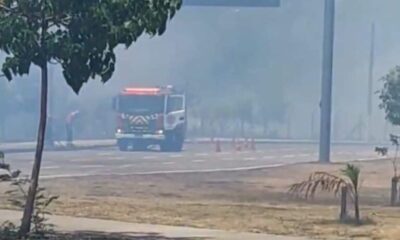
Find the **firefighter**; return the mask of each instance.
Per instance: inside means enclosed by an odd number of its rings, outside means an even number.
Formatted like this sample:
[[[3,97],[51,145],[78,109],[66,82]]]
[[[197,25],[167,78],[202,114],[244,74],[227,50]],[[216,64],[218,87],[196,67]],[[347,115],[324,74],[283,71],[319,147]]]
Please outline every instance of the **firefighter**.
[[[66,129],[67,145],[69,146],[73,146],[73,127],[74,123],[80,112],[77,110],[68,114],[66,118]]]

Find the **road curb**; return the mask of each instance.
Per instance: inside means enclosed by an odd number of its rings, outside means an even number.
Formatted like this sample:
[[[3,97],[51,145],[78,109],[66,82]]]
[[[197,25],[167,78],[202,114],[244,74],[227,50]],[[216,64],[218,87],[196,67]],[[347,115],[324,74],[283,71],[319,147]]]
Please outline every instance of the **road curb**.
[[[58,146],[51,148],[46,148],[43,150],[52,152],[63,151],[72,151],[87,150],[94,149],[112,147],[116,145],[114,144],[97,144],[99,145],[85,146],[78,146],[70,147],[62,146]],[[0,147],[0,151],[4,152],[5,153],[24,153],[33,152],[37,149],[35,148],[17,148],[1,149]]]
[[[81,145],[77,144],[75,147],[57,146],[53,148],[45,148],[45,151],[67,151],[86,150],[113,147],[117,145],[113,140],[107,139],[101,141],[112,141],[106,143]],[[314,144],[318,144],[318,141],[313,140],[301,139],[292,140],[290,139],[254,139],[255,144],[286,144],[290,145],[295,144],[302,144],[307,145]],[[381,142],[371,143],[359,141],[333,141],[331,145],[347,145],[376,146],[387,145],[391,143],[385,142]],[[34,152],[36,147],[8,147],[2,148],[0,144],[0,151],[3,151],[5,153],[21,153]],[[194,138],[185,140],[185,144],[211,144],[216,142],[210,138],[202,138],[192,139]],[[213,138],[221,143],[227,144],[232,142],[232,138]],[[239,139],[239,138],[235,141],[245,141],[245,139]]]

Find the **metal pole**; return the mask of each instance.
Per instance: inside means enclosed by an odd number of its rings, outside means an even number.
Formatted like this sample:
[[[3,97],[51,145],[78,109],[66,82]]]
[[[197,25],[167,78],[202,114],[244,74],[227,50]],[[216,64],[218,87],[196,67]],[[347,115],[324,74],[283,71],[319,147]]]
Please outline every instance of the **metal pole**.
[[[320,138],[319,161],[322,163],[329,163],[330,161],[331,128],[332,97],[332,84],[333,62],[334,31],[335,2],[335,0],[325,0],[324,22],[323,47],[323,56],[322,77],[322,81],[321,112]]]
[[[369,69],[368,90],[368,100],[367,98],[368,106],[368,110],[367,108],[368,114],[368,123],[367,121],[368,127],[368,134],[367,138],[368,142],[372,140],[372,122],[373,102],[373,78],[374,72],[375,52],[375,25],[374,22],[371,26],[371,37],[370,56]]]

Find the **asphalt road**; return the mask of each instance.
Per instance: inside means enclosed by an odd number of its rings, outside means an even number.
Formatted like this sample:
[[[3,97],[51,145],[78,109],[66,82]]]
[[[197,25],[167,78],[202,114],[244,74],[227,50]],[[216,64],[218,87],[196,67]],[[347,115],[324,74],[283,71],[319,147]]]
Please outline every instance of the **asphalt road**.
[[[162,153],[157,151],[135,152],[121,152],[114,148],[102,148],[94,150],[44,152],[41,177],[49,179],[53,178],[104,175],[154,174],[163,173],[200,172],[227,171],[236,171],[279,166],[296,163],[317,161],[318,146],[311,144],[259,144],[256,151],[247,150],[239,152],[235,151],[229,143],[222,145],[222,152],[216,153],[214,144],[188,144],[182,153]],[[336,162],[354,160],[369,160],[378,158],[372,146],[348,145],[333,146],[332,153],[332,160]],[[27,174],[30,174],[34,153],[11,153],[6,155],[6,161],[16,168]]]

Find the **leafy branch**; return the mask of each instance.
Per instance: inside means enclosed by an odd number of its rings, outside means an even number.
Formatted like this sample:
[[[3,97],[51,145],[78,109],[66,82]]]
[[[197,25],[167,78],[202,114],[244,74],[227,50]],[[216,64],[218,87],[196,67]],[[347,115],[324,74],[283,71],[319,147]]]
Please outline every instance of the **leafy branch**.
[[[10,165],[5,162],[4,153],[0,151],[0,169],[5,171],[6,173],[0,175],[0,182],[6,182],[11,184],[9,185],[16,188],[7,191],[4,193],[8,196],[7,200],[12,206],[17,208],[21,210],[24,209],[26,200],[28,196],[25,189],[27,184],[29,183],[29,179],[25,177],[20,177],[22,171],[18,170],[12,171]],[[35,239],[40,239],[48,233],[52,232],[53,225],[48,223],[48,218],[46,217],[52,213],[47,210],[50,205],[60,197],[56,196],[48,195],[45,193],[46,189],[44,188],[39,188],[36,196],[34,212],[32,216],[33,229],[30,235],[35,237]],[[19,230],[14,224],[9,222],[6,222],[0,225],[1,234],[5,234],[6,236],[15,235]],[[5,239],[12,238],[10,237]]]

